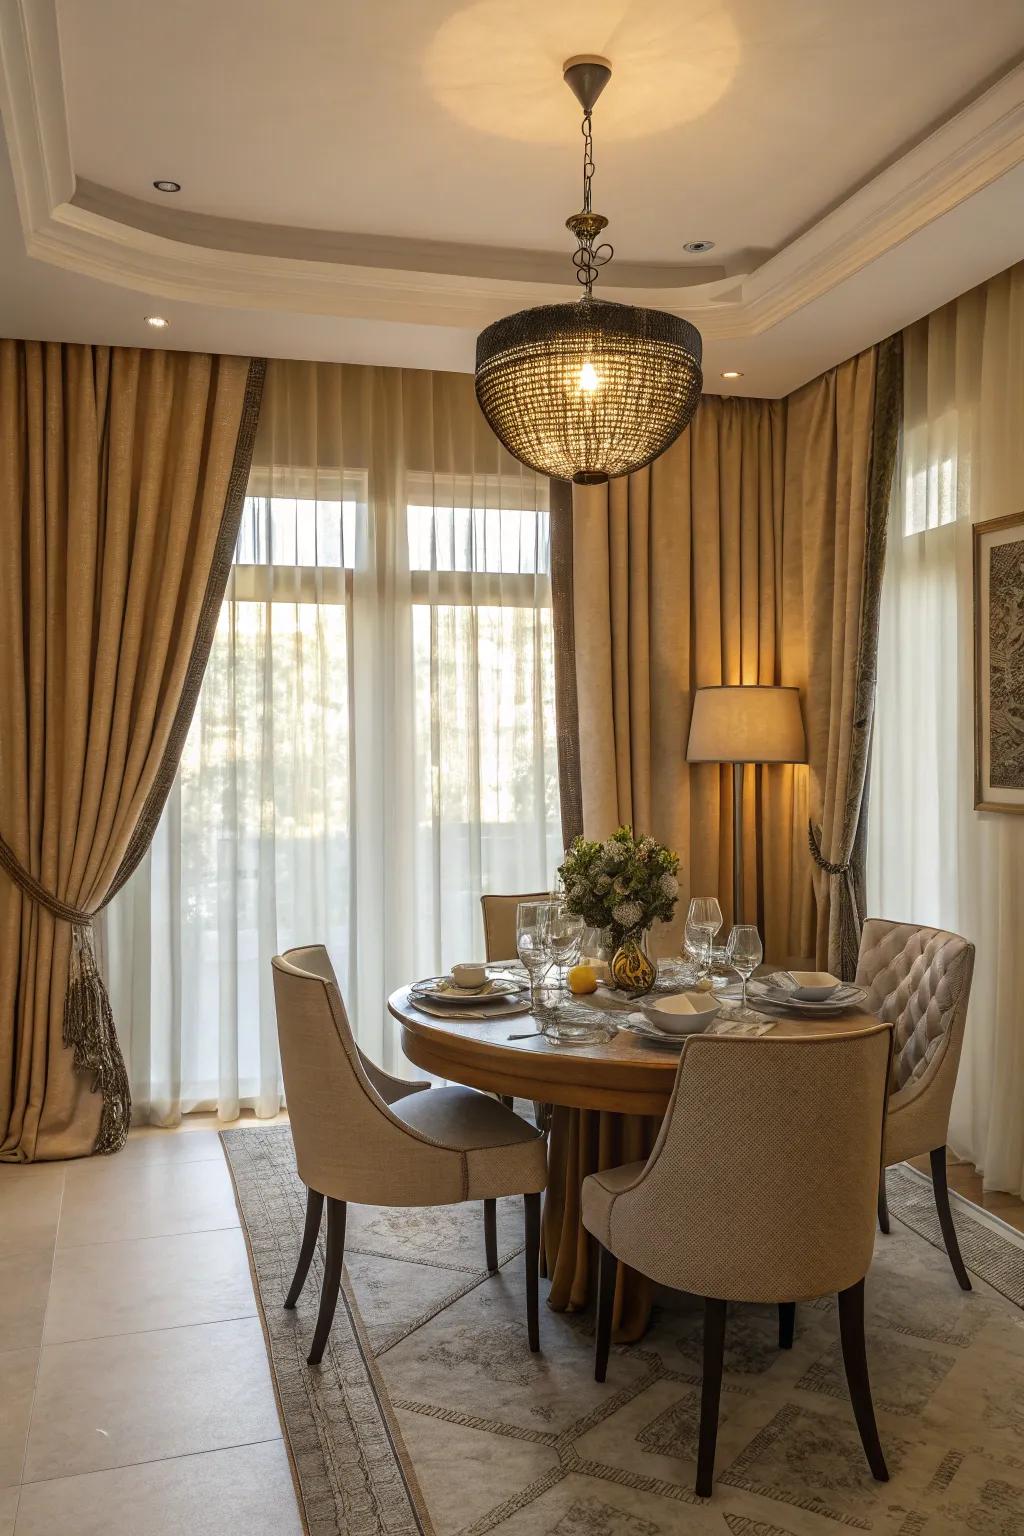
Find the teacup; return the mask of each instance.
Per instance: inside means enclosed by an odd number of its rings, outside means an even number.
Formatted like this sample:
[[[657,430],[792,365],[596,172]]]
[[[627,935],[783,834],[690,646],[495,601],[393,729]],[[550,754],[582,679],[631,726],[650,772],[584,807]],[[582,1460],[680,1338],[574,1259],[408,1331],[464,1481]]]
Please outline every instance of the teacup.
[[[480,990],[487,984],[487,972],[484,963],[455,963],[451,968],[451,977],[454,983],[463,990]]]

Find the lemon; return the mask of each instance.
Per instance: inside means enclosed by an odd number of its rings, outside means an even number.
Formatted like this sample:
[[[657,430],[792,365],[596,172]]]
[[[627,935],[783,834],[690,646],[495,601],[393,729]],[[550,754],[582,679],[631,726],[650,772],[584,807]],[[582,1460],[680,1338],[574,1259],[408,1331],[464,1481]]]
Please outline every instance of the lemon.
[[[569,969],[567,976],[568,985],[573,995],[584,995],[594,993],[597,988],[597,977],[593,968],[587,964],[577,964]]]

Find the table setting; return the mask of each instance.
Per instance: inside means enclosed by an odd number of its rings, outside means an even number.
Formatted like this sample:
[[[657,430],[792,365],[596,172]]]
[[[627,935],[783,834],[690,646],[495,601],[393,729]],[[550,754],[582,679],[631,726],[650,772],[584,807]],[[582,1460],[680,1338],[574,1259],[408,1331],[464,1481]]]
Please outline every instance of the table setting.
[[[516,915],[517,962],[459,962],[446,975],[427,978],[410,987],[410,1000],[422,1013],[451,1022],[491,1022],[528,1015],[537,1028],[507,1034],[508,1042],[542,1038],[553,1046],[596,1045],[623,1031],[657,1049],[678,1051],[693,1033],[760,1035],[772,1030],[780,1017],[833,1018],[864,1001],[864,991],[825,973],[764,969],[761,937],[755,924],[735,923],[724,946],[714,944],[724,920],[716,897],[693,897],[689,903],[681,957],[656,960],[648,953],[647,936],[654,921],[671,919],[678,897],[678,857],[649,837],[636,837],[625,827],[601,844],[578,838],[566,854],[550,897],[519,902]]]

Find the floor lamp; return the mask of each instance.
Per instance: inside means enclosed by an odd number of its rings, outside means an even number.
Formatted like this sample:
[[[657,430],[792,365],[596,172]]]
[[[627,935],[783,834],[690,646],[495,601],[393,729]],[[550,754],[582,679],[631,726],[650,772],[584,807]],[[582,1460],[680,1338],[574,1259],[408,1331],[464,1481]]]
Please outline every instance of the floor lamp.
[[[699,687],[694,696],[686,756],[688,762],[733,763],[733,923],[742,922],[742,800],[743,768],[746,763],[804,763],[807,759],[805,734],[798,688],[754,685]]]

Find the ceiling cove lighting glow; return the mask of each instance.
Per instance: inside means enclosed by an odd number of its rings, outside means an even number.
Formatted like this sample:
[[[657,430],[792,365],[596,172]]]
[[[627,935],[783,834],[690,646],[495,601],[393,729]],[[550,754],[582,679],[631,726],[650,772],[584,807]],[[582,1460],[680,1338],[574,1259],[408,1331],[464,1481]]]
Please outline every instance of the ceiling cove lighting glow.
[[[169,323],[167,319],[158,315],[147,315],[145,318],[148,325],[156,329],[168,328]]]
[[[614,250],[600,238],[609,221],[591,208],[591,183],[594,172],[591,123],[592,109],[612,74],[607,59],[579,55],[566,61],[562,75],[583,109],[583,208],[565,221],[578,244],[572,258],[584,294],[576,301],[526,309],[493,323],[478,336],[475,386],[482,412],[502,444],[519,461],[541,473],[580,484],[600,484],[643,467],[663,453],[688,425],[698,404],[702,386],[700,334],[690,322],[672,313],[594,299],[593,284]]]

